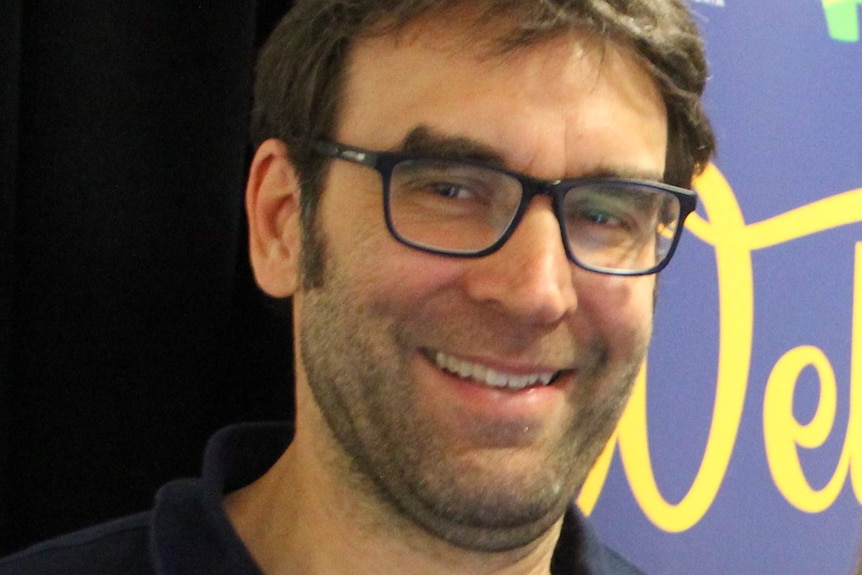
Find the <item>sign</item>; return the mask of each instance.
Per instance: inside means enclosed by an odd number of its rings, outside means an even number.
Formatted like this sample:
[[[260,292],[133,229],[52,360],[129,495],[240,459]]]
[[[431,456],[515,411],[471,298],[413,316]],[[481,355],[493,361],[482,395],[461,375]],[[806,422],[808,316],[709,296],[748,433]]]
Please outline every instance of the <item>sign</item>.
[[[661,276],[653,346],[619,426],[577,500],[606,541],[651,574],[716,574],[847,575],[853,572],[862,535],[862,150],[862,47],[858,30],[862,0],[690,0],[706,39],[711,77],[705,100],[718,137],[719,156],[695,183],[701,206],[687,221],[687,231],[673,263]]]

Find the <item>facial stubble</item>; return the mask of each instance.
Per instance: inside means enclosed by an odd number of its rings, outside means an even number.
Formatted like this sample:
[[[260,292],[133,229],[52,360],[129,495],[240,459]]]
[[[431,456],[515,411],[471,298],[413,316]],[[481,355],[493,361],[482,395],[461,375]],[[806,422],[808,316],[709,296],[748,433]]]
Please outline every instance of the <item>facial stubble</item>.
[[[406,521],[458,547],[485,552],[502,551],[522,547],[542,536],[561,518],[616,425],[646,349],[647,336],[617,374],[607,374],[608,352],[601,342],[591,342],[590,369],[580,374],[575,398],[569,399],[577,405],[570,425],[532,467],[517,475],[499,473],[508,466],[510,453],[504,449],[487,452],[477,459],[453,452],[423,410],[405,350],[416,349],[422,342],[448,342],[451,347],[471,335],[466,327],[441,326],[410,311],[394,311],[382,297],[366,303],[344,269],[328,252],[326,258],[312,258],[326,267],[313,288],[305,287],[300,332],[300,350],[310,389],[328,427],[336,463],[334,469],[360,498],[381,503],[392,526],[400,531]],[[318,230],[306,235],[305,249],[329,251]]]

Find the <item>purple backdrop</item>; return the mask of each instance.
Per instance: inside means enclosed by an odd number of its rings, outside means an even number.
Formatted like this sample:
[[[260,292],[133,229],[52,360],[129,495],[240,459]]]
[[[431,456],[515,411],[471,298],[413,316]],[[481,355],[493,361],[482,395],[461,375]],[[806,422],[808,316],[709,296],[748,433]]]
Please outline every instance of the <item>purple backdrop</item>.
[[[853,571],[860,539],[860,501],[862,497],[862,123],[862,42],[859,37],[862,0],[691,0],[706,39],[711,72],[706,102],[718,136],[719,156],[696,185],[702,204],[689,224],[676,260],[662,277],[654,341],[645,372],[615,437],[578,500],[606,540],[653,575],[715,574],[847,575]]]

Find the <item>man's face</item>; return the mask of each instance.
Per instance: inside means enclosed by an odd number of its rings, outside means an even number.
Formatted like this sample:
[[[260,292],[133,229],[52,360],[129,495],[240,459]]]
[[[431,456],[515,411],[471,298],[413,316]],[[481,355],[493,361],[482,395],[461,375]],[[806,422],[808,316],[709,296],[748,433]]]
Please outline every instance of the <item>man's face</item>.
[[[578,269],[567,260],[549,198],[536,198],[512,236],[498,252],[482,258],[452,258],[424,253],[399,244],[385,228],[380,178],[374,169],[334,160],[318,210],[319,235],[326,263],[322,287],[302,291],[295,297],[300,353],[298,385],[311,387],[318,408],[337,442],[329,445],[386,504],[430,533],[466,548],[490,551],[521,547],[549,530],[560,518],[614,428],[646,349],[651,331],[654,277],[608,277]],[[373,150],[423,150],[497,158],[509,169],[548,179],[596,175],[618,175],[660,179],[664,166],[667,124],[663,102],[652,80],[629,53],[614,45],[568,36],[499,57],[466,45],[457,24],[426,21],[396,34],[359,41],[350,55],[337,141]]]

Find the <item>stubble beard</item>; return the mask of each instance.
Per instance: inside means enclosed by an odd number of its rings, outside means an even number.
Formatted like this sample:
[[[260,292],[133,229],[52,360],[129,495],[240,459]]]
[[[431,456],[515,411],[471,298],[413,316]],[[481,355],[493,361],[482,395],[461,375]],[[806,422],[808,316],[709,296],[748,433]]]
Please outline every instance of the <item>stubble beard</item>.
[[[507,468],[509,453],[502,449],[477,459],[452,453],[430,418],[423,413],[404,351],[415,347],[419,340],[441,342],[452,338],[452,327],[441,328],[406,313],[394,312],[384,304],[366,306],[331,256],[316,288],[305,290],[300,332],[300,352],[313,396],[334,440],[337,468],[359,497],[382,503],[391,526],[401,533],[405,520],[460,548],[483,552],[505,551],[527,546],[547,532],[563,515],[612,432],[624,406],[645,350],[637,351],[621,372],[607,376],[607,351],[595,342],[590,371],[580,375],[576,412],[552,450],[548,448],[535,465],[517,475],[500,472]],[[595,392],[602,398],[585,399]],[[433,334],[435,328],[448,333]]]

